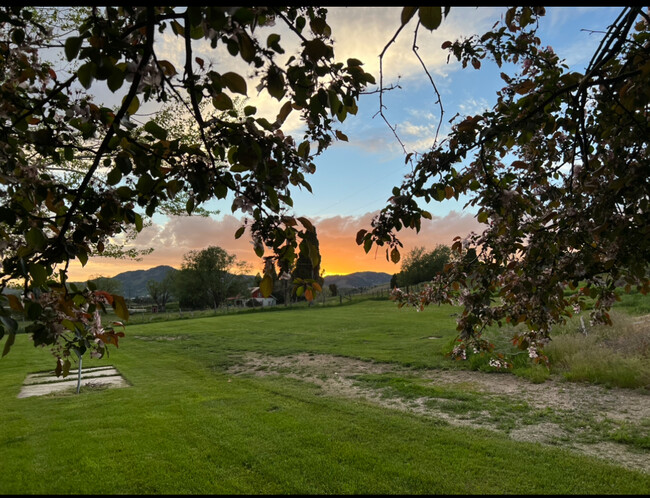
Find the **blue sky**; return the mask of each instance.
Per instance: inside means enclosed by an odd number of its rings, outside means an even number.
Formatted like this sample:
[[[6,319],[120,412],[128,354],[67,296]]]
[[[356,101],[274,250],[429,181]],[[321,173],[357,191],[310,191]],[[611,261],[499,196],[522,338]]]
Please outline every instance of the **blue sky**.
[[[315,220],[321,242],[322,264],[328,274],[358,271],[399,272],[399,265],[387,263],[383,251],[366,255],[354,241],[356,230],[368,228],[371,217],[385,205],[393,186],[399,185],[410,167],[405,165],[403,149],[379,115],[379,96],[372,94],[361,97],[357,116],[349,116],[340,128],[349,138],[348,142],[337,142],[316,159],[316,173],[309,178],[314,194],[298,191],[293,192],[295,214]],[[447,64],[447,52],[440,48],[443,41],[486,31],[505,14],[506,7],[452,7],[450,14],[433,34],[420,28],[418,42],[419,50],[441,94],[445,113],[440,138],[449,131],[448,120],[457,113],[471,115],[492,106],[496,100],[496,92],[505,84],[498,75],[504,69],[485,63],[479,71],[469,68],[463,69],[452,60]],[[71,265],[72,278],[87,278],[98,275],[110,276],[128,269],[142,269],[164,264],[179,267],[185,252],[216,244],[250,262],[254,273],[262,268],[248,241],[231,237],[242,219],[241,213],[232,213],[229,200],[209,205],[221,213],[211,218],[171,219],[156,216],[154,225],[145,229],[135,242],[135,246],[156,248],[153,254],[138,262],[117,262],[103,258],[92,259],[85,268]],[[414,18],[388,50],[384,62],[384,85],[400,82],[402,88],[388,92],[384,95],[385,115],[409,151],[425,152],[432,142],[440,115],[434,91],[411,48],[415,23]],[[335,42],[335,57],[339,60],[354,57],[364,61],[366,70],[379,78],[379,55],[399,26],[401,7],[331,7],[328,17]],[[551,7],[541,20],[539,33],[543,46],[548,45],[575,70],[583,72],[609,24],[616,18],[622,7]],[[420,234],[407,230],[401,232],[406,251],[416,246],[433,247],[437,244],[450,244],[453,237],[479,229],[472,212],[463,210],[463,202],[452,200],[428,205],[434,220],[424,224]],[[250,102],[273,118],[281,104],[265,95],[253,95],[256,82],[248,83]],[[161,41],[164,52],[172,62],[181,57],[181,48],[172,36]],[[301,125],[291,115],[286,125],[299,139]],[[291,43],[287,32],[282,38],[289,56]],[[216,65],[225,61],[205,53],[206,61],[212,56]],[[247,74],[248,69],[240,65],[241,74]]]

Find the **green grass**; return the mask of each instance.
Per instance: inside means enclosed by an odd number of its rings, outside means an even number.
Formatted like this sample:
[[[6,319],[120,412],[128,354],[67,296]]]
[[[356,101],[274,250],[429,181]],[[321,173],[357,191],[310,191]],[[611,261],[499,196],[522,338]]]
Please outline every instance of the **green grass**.
[[[111,348],[110,358],[84,361],[84,367],[114,364],[132,386],[124,389],[83,389],[79,396],[72,394],[16,399],[26,374],[54,367],[54,361],[47,349],[34,348],[26,335],[19,335],[9,355],[0,360],[0,404],[3,413],[0,435],[0,493],[5,494],[392,494],[591,494],[650,493],[650,476],[562,449],[511,440],[505,435],[485,430],[454,427],[442,421],[383,408],[364,401],[326,395],[314,384],[280,376],[262,377],[229,375],[225,370],[248,352],[288,355],[305,352],[324,353],[400,364],[404,366],[453,369],[463,366],[444,356],[449,342],[456,334],[451,307],[432,307],[418,314],[385,301],[362,301],[348,306],[304,308],[127,326],[119,349]],[[456,391],[428,386],[410,377],[365,376],[356,380],[409,396],[429,395],[441,403],[455,403],[459,411],[474,409],[488,402],[469,389]],[[643,436],[634,428],[613,426],[611,438],[643,445]],[[508,424],[505,412],[519,410],[531,418],[541,416],[526,406],[515,407],[503,398],[503,424]]]

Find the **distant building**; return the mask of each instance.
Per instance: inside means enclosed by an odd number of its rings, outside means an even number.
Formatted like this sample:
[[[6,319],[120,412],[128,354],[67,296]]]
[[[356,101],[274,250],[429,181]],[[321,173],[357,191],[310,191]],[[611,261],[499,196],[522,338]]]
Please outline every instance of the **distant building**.
[[[246,306],[251,307],[260,307],[275,306],[277,303],[277,298],[272,295],[268,297],[263,297],[259,288],[260,287],[250,288],[250,296],[247,297],[240,294],[236,296],[228,298],[226,300],[229,306],[233,306],[242,307]]]
[[[272,295],[267,297],[263,297],[259,288],[260,287],[255,287],[251,289],[251,296],[250,300],[255,301],[257,305],[266,306],[275,306],[277,303],[277,299]]]

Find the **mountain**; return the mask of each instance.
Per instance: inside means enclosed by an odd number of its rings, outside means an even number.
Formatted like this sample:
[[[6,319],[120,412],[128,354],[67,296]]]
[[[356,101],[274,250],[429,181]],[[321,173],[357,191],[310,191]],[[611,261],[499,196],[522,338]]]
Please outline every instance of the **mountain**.
[[[150,280],[161,282],[170,271],[178,271],[174,268],[166,265],[162,265],[146,270],[139,270],[123,272],[112,277],[120,282],[122,286],[121,293],[126,298],[131,298],[148,296],[147,283]],[[367,288],[389,283],[391,279],[391,274],[380,272],[368,272],[358,272],[345,275],[330,275],[325,277],[324,282],[325,287],[331,284],[336,284],[339,289],[346,289]],[[251,282],[254,277],[250,276]]]
[[[331,284],[335,284],[339,289],[350,288],[367,288],[390,283],[392,275],[381,272],[357,272],[346,275],[329,275],[324,278],[324,284],[326,287]]]
[[[121,282],[123,295],[127,298],[132,298],[142,296],[148,296],[147,283],[150,280],[161,282],[170,271],[178,271],[174,268],[166,265],[162,265],[146,270],[141,270],[129,271],[117,274],[113,278]]]

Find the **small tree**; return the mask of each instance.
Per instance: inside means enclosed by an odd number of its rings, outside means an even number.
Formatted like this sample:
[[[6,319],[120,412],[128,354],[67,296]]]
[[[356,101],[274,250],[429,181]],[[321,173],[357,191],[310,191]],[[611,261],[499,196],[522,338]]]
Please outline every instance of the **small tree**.
[[[336,284],[334,283],[330,284],[329,285],[329,289],[331,293],[332,296],[335,297],[338,295],[338,288]]]
[[[302,241],[299,246],[300,251],[292,274],[293,280],[293,291],[295,296],[299,298],[303,296],[310,302],[313,300],[317,293],[322,291],[323,279],[320,274],[320,266],[321,258],[316,230],[313,226],[308,226],[304,232]]]

